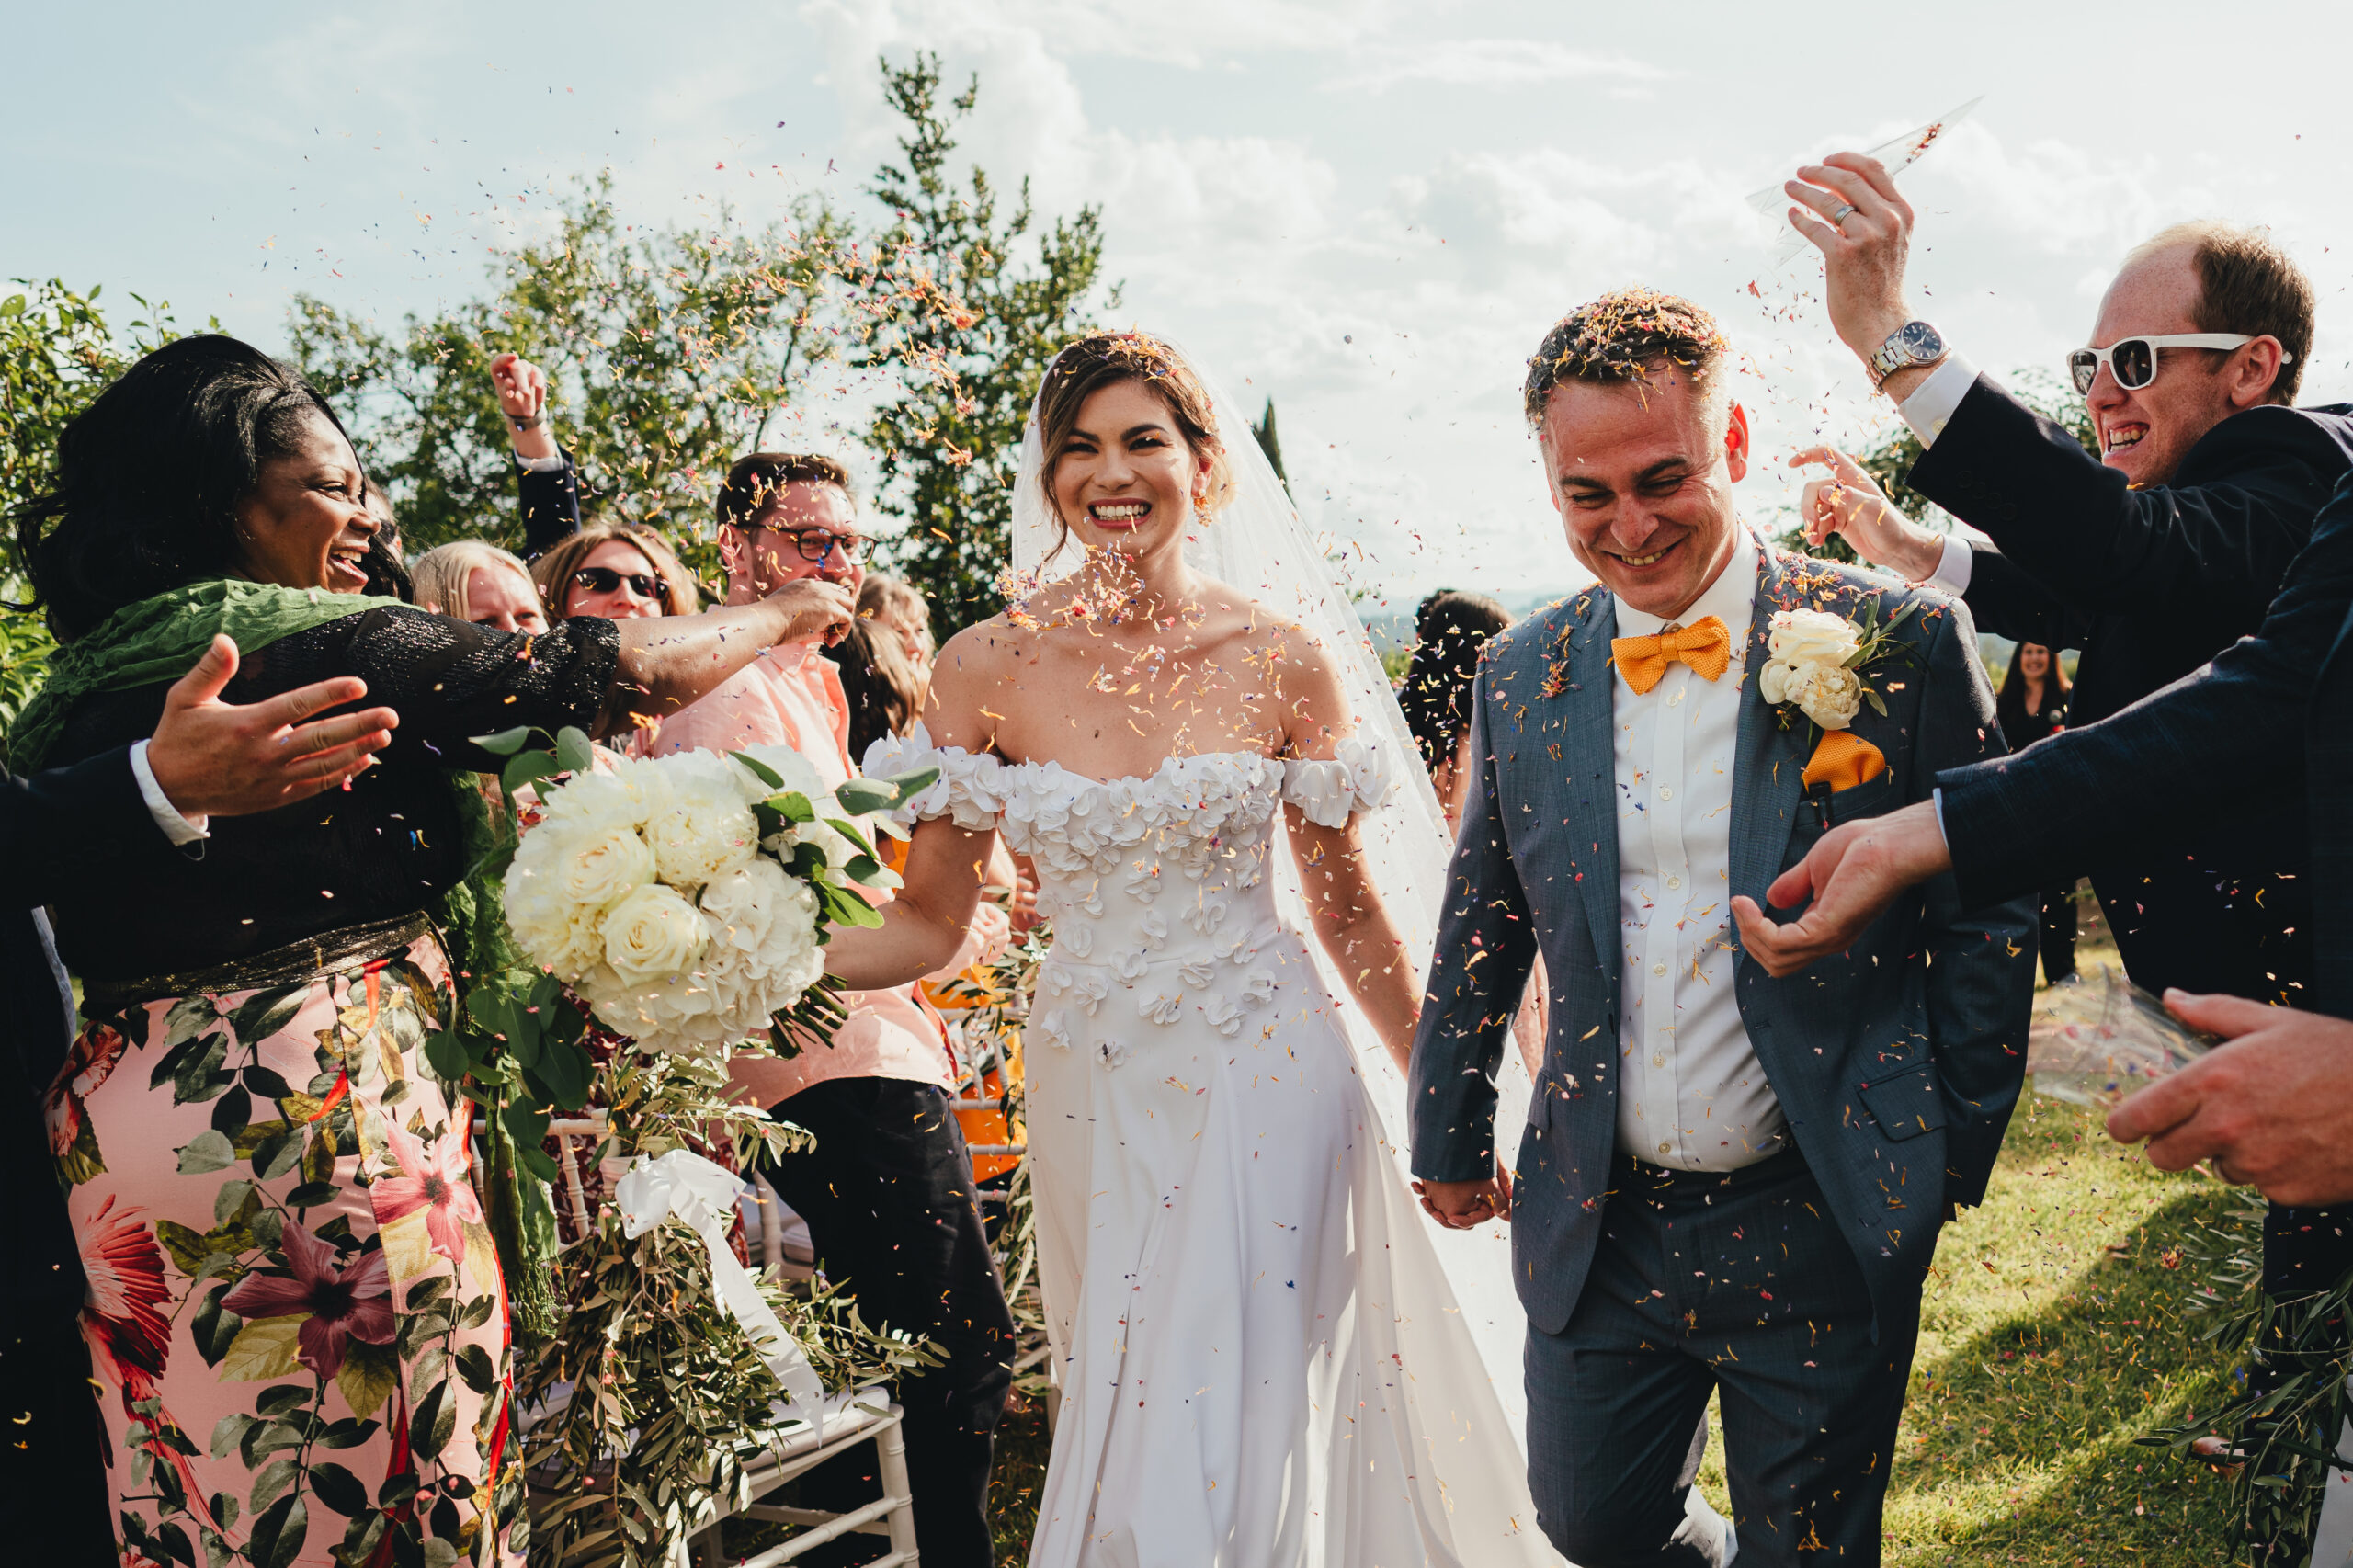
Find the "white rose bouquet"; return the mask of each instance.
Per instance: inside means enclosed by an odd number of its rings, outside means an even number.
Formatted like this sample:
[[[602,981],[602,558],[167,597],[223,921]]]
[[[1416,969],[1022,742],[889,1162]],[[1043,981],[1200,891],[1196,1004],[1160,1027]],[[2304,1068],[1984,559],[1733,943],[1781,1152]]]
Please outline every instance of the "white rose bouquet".
[[[1767,702],[1782,707],[1785,724],[1792,709],[1825,732],[1849,729],[1865,701],[1882,716],[1888,711],[1883,699],[1866,678],[1876,665],[1908,650],[1892,634],[1917,605],[1906,604],[1882,626],[1877,623],[1877,599],[1865,599],[1860,622],[1812,608],[1779,610],[1771,616],[1768,637],[1768,658],[1759,676],[1759,692]]]
[[[760,746],[724,756],[702,751],[621,762],[608,774],[575,767],[570,783],[544,786],[545,817],[521,840],[503,881],[508,927],[528,959],[576,990],[601,1020],[647,1051],[721,1057],[748,1039],[767,1038],[790,1053],[802,1038],[829,1039],[844,1016],[837,994],[824,983],[823,951],[830,926],[875,926],[881,918],[857,890],[898,886],[874,850],[871,829],[903,833],[884,813],[935,780],[936,768],[882,780],[854,779],[830,790],[808,759],[785,747]],[[585,754],[586,738],[567,731],[547,760]],[[514,731],[481,743],[493,751],[519,752],[528,734]]]

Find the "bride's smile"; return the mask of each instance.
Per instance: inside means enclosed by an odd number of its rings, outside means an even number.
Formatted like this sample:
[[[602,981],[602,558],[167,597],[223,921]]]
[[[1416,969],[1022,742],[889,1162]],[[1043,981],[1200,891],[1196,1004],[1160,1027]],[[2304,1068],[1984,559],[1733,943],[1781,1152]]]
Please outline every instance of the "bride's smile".
[[[1167,402],[1142,381],[1130,380],[1108,384],[1086,397],[1051,461],[1050,490],[1057,514],[1084,545],[1136,558],[1177,546],[1205,488],[1210,460],[1197,454],[1175,421]]]

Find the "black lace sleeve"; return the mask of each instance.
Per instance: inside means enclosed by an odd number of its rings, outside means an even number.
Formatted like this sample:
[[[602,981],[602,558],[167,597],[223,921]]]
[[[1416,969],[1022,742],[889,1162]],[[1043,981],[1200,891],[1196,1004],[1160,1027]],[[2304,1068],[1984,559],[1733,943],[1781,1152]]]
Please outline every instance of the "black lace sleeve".
[[[619,633],[613,622],[591,618],[570,619],[541,634],[505,632],[420,610],[384,608],[348,618],[279,641],[252,658],[239,676],[251,689],[230,694],[248,701],[338,675],[358,675],[369,684],[369,702],[392,706],[402,718],[388,761],[416,759],[469,770],[495,770],[500,761],[478,751],[468,739],[525,724],[552,731],[565,724],[588,727],[600,710],[618,670]]]

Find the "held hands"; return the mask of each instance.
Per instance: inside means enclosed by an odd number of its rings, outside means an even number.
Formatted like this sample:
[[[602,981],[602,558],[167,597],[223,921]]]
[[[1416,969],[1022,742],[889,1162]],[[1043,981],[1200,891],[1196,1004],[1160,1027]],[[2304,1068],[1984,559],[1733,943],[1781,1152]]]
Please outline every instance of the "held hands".
[[[148,763],[166,798],[184,817],[233,816],[274,810],[343,784],[375,763],[373,755],[387,745],[399,718],[386,706],[306,722],[311,715],[363,699],[367,684],[357,677],[335,677],[249,706],[222,702],[219,696],[238,668],[239,652],[233,639],[217,634],[206,654],[168,691],[165,710],[147,748]]]
[[[793,581],[767,597],[765,602],[785,613],[785,631],[774,640],[780,644],[821,640],[831,647],[845,635],[856,611],[852,587],[814,576]]]
[[[1915,215],[1880,161],[1855,153],[1838,153],[1813,165],[1802,166],[1783,189],[1799,205],[1790,210],[1790,222],[1824,254],[1827,312],[1840,338],[1865,361],[1912,315],[1904,299],[1904,277]],[[1899,371],[1885,390],[1898,400],[1923,370]]]
[[[1768,890],[1768,900],[1777,908],[1794,908],[1812,897],[1812,906],[1795,921],[1779,925],[1745,895],[1733,897],[1732,907],[1745,951],[1776,978],[1793,973],[1823,957],[1845,950],[1905,889],[1950,869],[1950,858],[1931,801],[1923,801],[1889,814],[1849,823],[1827,832],[1800,864],[1784,872]]]
[[[1492,1178],[1464,1182],[1415,1181],[1412,1185],[1425,1210],[1442,1226],[1452,1229],[1471,1230],[1491,1219],[1509,1221],[1511,1210],[1511,1179],[1508,1171],[1498,1162]]]
[[[555,457],[560,452],[544,418],[549,391],[548,378],[542,369],[509,351],[494,357],[490,369],[491,378],[515,448],[519,456],[535,459]],[[532,422],[528,428],[518,427],[517,422]]]
[[[1802,491],[1799,513],[1809,545],[1818,547],[1834,533],[1840,535],[1866,562],[1899,572],[1914,583],[1932,577],[1943,560],[1944,540],[1910,520],[1881,492],[1874,480],[1847,455],[1830,446],[1816,446],[1799,452],[1789,460],[1791,468],[1818,463],[1830,468],[1831,477],[1809,480]]]
[[[2211,1158],[2227,1180],[2253,1185],[2274,1202],[2294,1205],[2336,1204],[2353,1196],[2353,1022],[2239,998],[2166,992],[2167,1009],[2193,1028],[2225,1036],[2231,1042],[2131,1096],[2110,1111],[2107,1125],[2111,1137],[2125,1143],[2148,1139],[2151,1164],[2175,1171]]]

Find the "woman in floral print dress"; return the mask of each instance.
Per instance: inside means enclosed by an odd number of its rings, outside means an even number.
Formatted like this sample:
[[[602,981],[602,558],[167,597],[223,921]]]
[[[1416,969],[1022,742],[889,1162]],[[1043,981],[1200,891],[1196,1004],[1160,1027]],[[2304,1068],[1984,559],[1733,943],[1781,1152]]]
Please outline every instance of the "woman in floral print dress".
[[[170,676],[222,630],[245,654],[230,697],[252,701],[328,675],[358,675],[403,720],[378,766],[306,803],[217,824],[202,843],[78,887],[53,906],[61,954],[83,983],[82,1031],[44,1106],[90,1286],[83,1318],[99,1386],[119,1541],[125,1562],[423,1564],[512,1562],[523,1546],[509,1390],[509,1333],[497,1252],[471,1178],[471,1101],[450,1096],[423,1062],[452,976],[429,912],[465,872],[459,781],[494,764],[467,738],[516,725],[627,728],[631,714],[674,711],[767,649],[847,621],[844,591],[811,581],[759,604],[659,621],[573,620],[540,637],[484,629],[356,595],[375,524],[351,447],[324,401],[294,372],[233,339],[185,338],[142,360],[67,429],[56,487],[21,525],[31,574],[64,643],[48,690],[10,736],[14,767],[71,761],[151,733]]]

